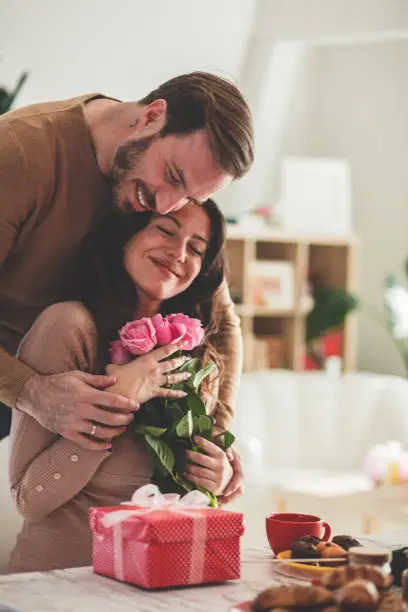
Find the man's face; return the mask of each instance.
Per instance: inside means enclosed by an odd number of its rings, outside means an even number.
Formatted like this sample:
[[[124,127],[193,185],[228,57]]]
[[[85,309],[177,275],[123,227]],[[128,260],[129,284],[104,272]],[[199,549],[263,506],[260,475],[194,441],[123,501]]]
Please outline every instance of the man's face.
[[[219,167],[211,153],[207,134],[203,129],[184,136],[169,135],[162,138],[158,136],[161,126],[153,133],[150,124],[148,130],[140,130],[139,134],[120,145],[114,159],[111,173],[114,183],[116,204],[123,210],[133,210],[140,211],[151,209],[163,214],[178,210],[190,201],[200,203],[227,185],[232,181],[232,177]]]

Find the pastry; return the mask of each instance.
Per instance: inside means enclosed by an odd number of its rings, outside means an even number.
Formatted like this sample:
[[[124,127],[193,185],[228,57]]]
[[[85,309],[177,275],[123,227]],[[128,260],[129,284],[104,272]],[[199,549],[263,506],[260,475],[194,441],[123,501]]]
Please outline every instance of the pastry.
[[[378,612],[408,612],[408,607],[407,603],[403,600],[401,596],[397,594],[391,594],[389,593],[382,599],[378,608]]]
[[[301,541],[306,542],[315,546],[320,542],[321,542],[321,539],[316,536],[310,535],[306,535],[299,538],[298,538],[297,542]]]
[[[335,590],[354,580],[361,579],[371,581],[379,592],[389,589],[392,584],[392,576],[384,575],[379,567],[367,565],[348,565],[344,567],[336,569],[323,576],[320,581],[321,585],[330,590]]]
[[[341,547],[337,544],[327,541],[329,542],[321,542],[316,545],[316,549],[321,553],[322,558],[336,558],[348,556],[346,550]]]
[[[326,607],[334,603],[333,593],[320,586],[286,586],[273,587],[262,591],[256,598],[254,602],[254,608],[255,612],[262,612],[277,608],[281,608],[293,610],[296,609],[321,608]]]
[[[321,556],[320,552],[316,548],[313,544],[299,539],[295,542],[294,542],[290,548],[291,552],[291,558],[296,559],[320,558]]]
[[[347,535],[337,535],[332,538],[332,542],[342,547],[344,550],[348,551],[350,547],[357,546],[361,546],[360,542],[356,539],[351,536]]]
[[[379,599],[379,595],[378,591],[373,583],[367,580],[361,579],[357,579],[346,584],[339,592],[337,598],[338,603],[342,612],[374,612],[377,606]]]

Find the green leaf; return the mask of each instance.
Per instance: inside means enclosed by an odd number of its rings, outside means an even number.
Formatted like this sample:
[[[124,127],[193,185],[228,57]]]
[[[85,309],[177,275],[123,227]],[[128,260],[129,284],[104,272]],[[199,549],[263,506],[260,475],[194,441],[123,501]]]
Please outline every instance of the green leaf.
[[[186,453],[186,451],[189,447],[187,440],[182,438],[178,438],[176,442],[172,444],[172,448],[174,452],[175,459],[175,463],[174,474],[183,474],[186,470],[188,463],[188,459]]]
[[[203,380],[213,372],[216,368],[216,364],[214,363],[210,363],[196,373],[194,377],[193,384],[194,389],[197,391],[199,387]]]
[[[192,436],[193,430],[193,416],[190,410],[179,422],[176,427],[176,432],[179,437],[188,438]]]
[[[175,474],[174,479],[174,480],[188,492],[193,490],[196,488],[195,484],[188,480],[186,478],[179,474]]]
[[[157,399],[157,401],[149,400],[142,405],[141,411],[143,419],[146,423],[153,426],[160,427],[163,425],[163,417],[161,409],[162,402]]]
[[[218,502],[216,496],[212,493],[206,489],[197,485],[197,489],[203,493],[210,499],[210,503],[211,507],[217,508],[218,506]]]
[[[157,457],[170,474],[173,474],[173,471],[175,462],[175,458],[173,453],[169,446],[162,440],[154,438],[154,437],[147,433],[146,432],[145,438],[150,447],[154,452]]]
[[[190,378],[183,382],[188,388],[194,389],[193,383],[198,370],[200,366],[200,360],[197,358],[192,358],[180,367],[180,371],[185,371],[191,374]]]
[[[226,431],[224,434],[224,448],[226,449],[231,446],[234,442],[235,441],[235,437],[230,431]]]
[[[202,414],[197,417],[194,417],[193,421],[194,427],[194,433],[198,433],[200,435],[207,438],[207,439],[211,439],[211,435],[213,424],[213,418],[207,415]],[[207,436],[210,435],[210,437]]]
[[[199,452],[203,454],[205,454],[205,453],[201,445],[194,445],[191,449],[192,451]]]
[[[171,416],[172,420],[172,421],[177,423],[185,414],[179,402],[175,400],[170,401],[167,404],[167,410]]]
[[[145,431],[146,423],[143,421],[139,423],[134,427],[134,431],[135,433],[144,435]]]
[[[192,412],[193,416],[199,417],[201,415],[206,415],[206,411],[205,406],[201,399],[195,391],[189,391],[185,399],[186,399],[189,408]]]
[[[174,371],[175,372],[190,372],[193,376],[194,377],[198,370],[200,365],[200,359],[198,358],[191,358]]]
[[[162,428],[148,425],[144,427],[144,431],[147,433],[151,434],[154,438],[160,438],[167,430],[167,428]]]

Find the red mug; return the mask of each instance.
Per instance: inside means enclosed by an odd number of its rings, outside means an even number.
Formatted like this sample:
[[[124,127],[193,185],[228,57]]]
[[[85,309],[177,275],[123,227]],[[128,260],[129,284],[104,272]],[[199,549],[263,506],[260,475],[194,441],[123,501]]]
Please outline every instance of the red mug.
[[[330,538],[331,532],[331,528],[328,523],[324,522],[318,517],[313,515],[296,513],[276,513],[266,516],[266,531],[269,543],[272,550],[275,554],[289,549],[292,544],[299,538],[306,535],[315,536],[326,541]]]

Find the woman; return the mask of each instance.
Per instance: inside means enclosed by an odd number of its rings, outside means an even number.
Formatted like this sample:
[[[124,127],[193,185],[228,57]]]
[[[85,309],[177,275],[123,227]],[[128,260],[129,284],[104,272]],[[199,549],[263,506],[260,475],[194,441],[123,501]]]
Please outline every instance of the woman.
[[[217,330],[217,292],[224,279],[223,243],[225,230],[222,216],[213,201],[206,201],[202,207],[192,203],[173,215],[159,216],[150,213],[122,216],[116,213],[102,223],[89,238],[85,248],[87,264],[80,272],[76,294],[81,301],[56,304],[42,313],[23,340],[18,357],[44,375],[77,369],[87,372],[103,372],[109,361],[109,343],[117,337],[117,330],[127,321],[159,313],[182,312],[200,318],[207,332],[200,354],[204,361],[215,360],[221,372],[222,366],[210,339]],[[38,571],[91,564],[91,535],[88,525],[88,508],[99,505],[115,505],[130,498],[135,489],[150,481],[153,466],[143,442],[136,444],[129,428],[98,452],[83,449],[66,439],[59,437],[44,429],[28,415],[16,412],[13,416],[10,468],[11,489],[20,512],[26,519],[10,559],[9,572]],[[169,389],[165,385],[187,379],[185,373],[171,373],[182,364],[183,358],[168,359],[181,345],[159,348],[115,370],[119,381],[110,389],[130,396],[140,403],[157,396],[179,397],[182,392]],[[197,465],[189,464],[186,477],[220,495],[230,480],[232,470],[225,453],[215,445],[200,438],[200,442],[208,456],[190,452],[189,458]],[[213,398],[211,410],[215,417],[222,409],[214,399],[218,378],[207,391]],[[104,439],[104,427],[90,422],[89,435]]]

